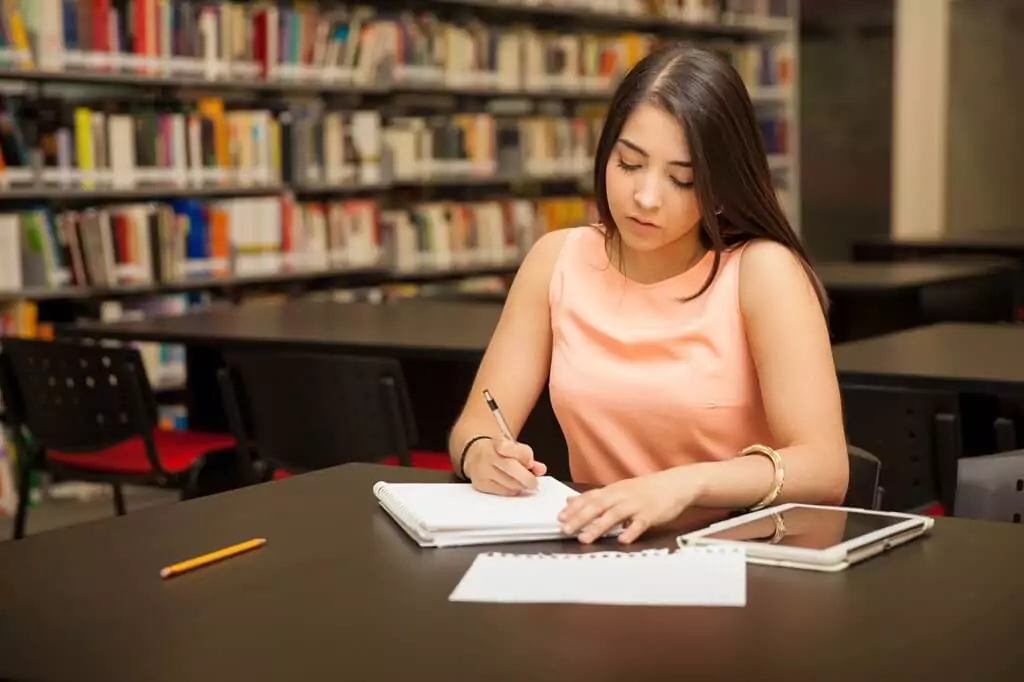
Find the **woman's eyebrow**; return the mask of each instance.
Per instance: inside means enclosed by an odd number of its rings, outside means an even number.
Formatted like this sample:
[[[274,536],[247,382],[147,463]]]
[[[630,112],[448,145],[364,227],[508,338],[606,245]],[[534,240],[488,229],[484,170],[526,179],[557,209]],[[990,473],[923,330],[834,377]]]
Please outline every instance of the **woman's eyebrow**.
[[[627,147],[633,151],[647,158],[649,155],[643,148],[631,141],[625,138],[620,138],[619,143]],[[669,162],[669,165],[674,165],[686,168],[692,168],[692,161],[682,161],[678,160]]]

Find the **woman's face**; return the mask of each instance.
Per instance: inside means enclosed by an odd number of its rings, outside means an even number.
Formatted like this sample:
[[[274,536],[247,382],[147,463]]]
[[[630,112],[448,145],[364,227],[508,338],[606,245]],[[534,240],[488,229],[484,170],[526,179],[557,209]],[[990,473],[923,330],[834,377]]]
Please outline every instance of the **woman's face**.
[[[638,251],[654,251],[671,245],[696,244],[700,214],[693,186],[693,173],[689,151],[682,125],[668,113],[649,104],[640,104],[625,122],[605,169],[607,194],[611,214],[625,247]]]

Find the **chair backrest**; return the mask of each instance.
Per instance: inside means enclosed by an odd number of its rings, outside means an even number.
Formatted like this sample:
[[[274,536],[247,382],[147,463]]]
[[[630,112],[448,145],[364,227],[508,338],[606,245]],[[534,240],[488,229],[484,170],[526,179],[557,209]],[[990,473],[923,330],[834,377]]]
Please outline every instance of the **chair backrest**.
[[[880,486],[881,472],[881,462],[877,457],[858,447],[849,444],[848,450],[850,474],[847,492],[844,502],[844,506],[868,509],[881,509],[883,490]]]
[[[247,350],[224,353],[225,366],[220,375],[222,395],[231,428],[241,447],[253,444],[259,459],[275,468],[293,472],[310,471],[349,462],[377,462],[394,455],[403,464],[409,464],[409,448],[416,438],[413,416],[401,367],[395,359]]]
[[[995,444],[995,448],[997,452],[1006,452],[1017,449],[1019,445],[1018,441],[1016,423],[1013,417],[1005,416],[998,416],[993,423],[993,429]]]
[[[39,448],[70,454],[96,451],[135,437],[148,438],[156,423],[156,407],[139,351],[133,348],[86,345],[68,340],[47,341],[4,337],[0,354],[4,396],[14,424],[26,427]],[[152,458],[155,469],[160,470],[154,454]]]
[[[955,516],[976,519],[1021,523],[1024,518],[1024,449],[996,454],[963,458],[958,463]]]
[[[956,394],[891,387],[843,385],[841,389],[847,439],[875,455],[882,463],[880,483],[885,492],[884,507],[891,510],[917,510],[939,501],[947,508],[952,508],[955,493],[956,463],[963,451],[958,401]]]

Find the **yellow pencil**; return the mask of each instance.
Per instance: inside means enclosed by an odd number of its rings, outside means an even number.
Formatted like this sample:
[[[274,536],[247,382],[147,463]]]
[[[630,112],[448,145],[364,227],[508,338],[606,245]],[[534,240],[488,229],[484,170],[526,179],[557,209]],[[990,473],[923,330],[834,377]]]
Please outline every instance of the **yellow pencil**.
[[[168,578],[183,573],[259,547],[266,543],[266,538],[257,538],[222,549],[163,568],[160,572],[161,578]]]

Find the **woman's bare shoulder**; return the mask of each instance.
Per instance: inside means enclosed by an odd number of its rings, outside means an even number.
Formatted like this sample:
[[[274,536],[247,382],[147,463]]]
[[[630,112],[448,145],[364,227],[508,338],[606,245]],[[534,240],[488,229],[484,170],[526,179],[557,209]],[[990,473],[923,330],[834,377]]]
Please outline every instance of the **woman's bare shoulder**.
[[[583,226],[554,230],[543,235],[535,242],[528,252],[519,270],[518,278],[526,278],[540,285],[545,287],[549,284],[559,258],[567,241],[571,239],[577,239],[583,236],[582,231],[596,229],[589,226]]]

